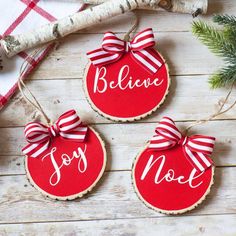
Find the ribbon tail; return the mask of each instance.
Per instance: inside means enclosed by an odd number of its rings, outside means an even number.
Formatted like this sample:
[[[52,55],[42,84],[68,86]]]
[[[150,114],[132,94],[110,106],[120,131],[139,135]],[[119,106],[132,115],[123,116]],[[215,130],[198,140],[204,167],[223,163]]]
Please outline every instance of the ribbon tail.
[[[185,151],[185,154],[186,158],[195,169],[199,172],[203,172],[209,168],[213,165],[213,163],[212,159],[208,156],[204,154],[201,152],[192,152],[188,147],[184,147]]]
[[[131,54],[135,61],[138,63],[147,70],[150,74],[154,74],[160,69],[163,64],[161,58],[158,56],[156,50],[152,48],[147,48],[149,49],[145,49],[138,51],[132,51],[132,53]]]
[[[29,144],[22,149],[22,151],[26,156],[36,158],[40,155],[43,155],[46,150],[48,149],[50,141],[49,141],[42,143],[38,144],[34,143],[36,144]]]

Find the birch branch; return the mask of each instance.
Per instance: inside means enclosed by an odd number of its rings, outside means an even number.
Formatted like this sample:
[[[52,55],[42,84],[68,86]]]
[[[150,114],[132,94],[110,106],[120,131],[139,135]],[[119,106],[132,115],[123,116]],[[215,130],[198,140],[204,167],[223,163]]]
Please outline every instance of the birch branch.
[[[134,10],[140,8],[151,8],[153,9],[158,8],[158,4],[164,0],[109,0],[101,4],[83,11],[74,14],[51,23],[47,24],[32,31],[23,34],[17,35],[11,35],[7,36],[0,41],[2,49],[7,56],[11,57],[17,54],[22,51],[47,43],[51,41],[56,40],[77,31],[102,22],[112,17],[123,14],[126,12]],[[172,4],[172,10],[176,12],[178,11],[192,13],[192,12],[200,9],[203,13],[206,12],[208,0],[171,0],[179,4]]]
[[[159,11],[163,11],[163,9],[171,12],[184,13],[194,14],[198,11],[201,11],[198,13],[205,14],[207,13],[208,4],[208,0],[161,0],[160,1],[158,4],[152,4],[151,6],[149,5],[139,6],[138,9],[152,10]],[[110,0],[84,0],[84,3],[88,4],[97,5],[105,2]]]

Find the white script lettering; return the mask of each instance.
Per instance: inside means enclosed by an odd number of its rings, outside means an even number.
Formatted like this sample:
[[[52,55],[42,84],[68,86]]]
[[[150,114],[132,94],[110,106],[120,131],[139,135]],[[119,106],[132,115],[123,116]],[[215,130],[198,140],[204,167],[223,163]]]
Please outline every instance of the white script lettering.
[[[57,150],[56,146],[52,148],[51,151],[42,158],[42,160],[43,162],[46,157],[49,157],[53,166],[54,170],[55,170],[51,176],[49,180],[50,184],[53,186],[57,185],[59,182],[61,178],[61,169],[65,166],[69,166],[72,162],[74,159],[78,159],[78,170],[80,173],[84,173],[86,171],[87,167],[87,160],[85,154],[87,146],[86,145],[83,151],[80,147],[76,150],[78,151],[73,151],[72,156],[71,158],[68,154],[62,154],[61,157],[61,165],[58,165],[55,159],[55,154]]]
[[[194,184],[193,181],[199,178],[204,172],[200,173],[201,174],[196,175],[196,169],[193,169],[188,177],[182,176],[184,175],[176,176],[174,169],[170,169],[165,173],[161,173],[163,172],[163,168],[165,164],[166,160],[166,157],[163,155],[160,156],[154,160],[154,155],[151,155],[145,167],[141,177],[141,180],[144,180],[148,174],[151,169],[152,168],[153,168],[156,163],[160,162],[160,166],[159,164],[154,180],[154,183],[158,185],[164,181],[169,182],[176,181],[180,184],[188,184],[190,188],[195,188],[199,187],[202,183],[203,181],[198,182],[200,183]]]
[[[157,87],[159,86],[164,82],[158,78],[152,79],[148,78],[142,81],[139,79],[134,80],[131,75],[130,77],[129,75],[130,73],[130,69],[128,65],[124,65],[120,70],[118,74],[117,81],[113,81],[107,82],[106,78],[107,70],[105,67],[97,68],[95,77],[94,82],[94,87],[93,92],[103,93],[107,91],[107,89],[114,89],[118,88],[122,90],[132,89],[137,88],[143,87],[148,88],[151,86],[155,86]]]

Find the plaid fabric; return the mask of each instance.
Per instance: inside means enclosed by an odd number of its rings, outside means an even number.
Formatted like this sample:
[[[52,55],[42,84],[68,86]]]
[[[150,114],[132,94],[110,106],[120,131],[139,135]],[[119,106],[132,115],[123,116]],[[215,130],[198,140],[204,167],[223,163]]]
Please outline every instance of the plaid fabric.
[[[18,34],[32,29],[49,22],[54,21],[65,16],[82,9],[83,5],[81,1],[53,0],[8,0],[6,1],[0,1],[0,38],[12,34]],[[2,58],[3,70],[0,71],[0,110],[6,104],[17,89],[17,80],[19,76],[20,68],[23,62],[26,58],[30,66],[24,76],[25,79],[43,58],[47,55],[54,45],[50,43],[50,45],[44,47],[40,53],[36,58],[32,58],[28,57],[29,51],[20,53],[13,58],[9,59],[5,57],[2,52]]]

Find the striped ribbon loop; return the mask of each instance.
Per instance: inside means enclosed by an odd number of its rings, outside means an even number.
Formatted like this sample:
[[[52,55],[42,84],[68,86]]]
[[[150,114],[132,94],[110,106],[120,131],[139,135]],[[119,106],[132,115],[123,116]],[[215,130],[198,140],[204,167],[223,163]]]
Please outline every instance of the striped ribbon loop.
[[[188,137],[184,137],[178,129],[175,123],[172,119],[168,117],[164,117],[157,126],[155,130],[155,134],[150,141],[148,148],[158,150],[164,150],[172,148],[178,144],[183,146],[184,154],[187,159],[196,170],[202,172],[213,165],[213,162],[210,157],[213,151],[214,146],[215,142],[215,138],[213,137],[201,135],[195,135]]]
[[[101,66],[112,63],[117,61],[126,53],[130,52],[133,59],[142,66],[146,69],[152,74],[156,73],[163,63],[161,59],[158,55],[153,47],[155,46],[155,43],[153,31],[151,28],[149,28],[141,32],[136,35],[131,42],[127,42],[118,38],[113,32],[109,32],[105,33],[102,44],[101,48],[88,52],[87,55],[91,61],[93,65],[97,66]]]
[[[51,142],[54,137],[59,136],[65,139],[78,142],[84,142],[87,131],[87,126],[83,125],[80,119],[75,110],[70,110],[63,114],[59,118],[52,126],[48,127],[40,123],[36,122],[32,122],[26,125],[24,130],[24,134],[26,139],[29,144],[22,149],[23,153],[28,156],[36,158],[49,148]]]

